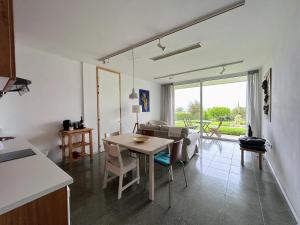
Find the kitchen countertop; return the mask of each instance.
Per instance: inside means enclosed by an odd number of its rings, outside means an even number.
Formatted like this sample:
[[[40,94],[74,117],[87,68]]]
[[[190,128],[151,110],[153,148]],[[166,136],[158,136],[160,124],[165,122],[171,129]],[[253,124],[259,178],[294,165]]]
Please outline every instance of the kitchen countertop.
[[[17,137],[17,138],[3,142],[3,147],[0,151],[0,154],[3,153],[30,148],[36,153],[36,155],[20,159],[0,163],[0,215],[12,210],[25,204],[73,183],[73,178],[71,177],[61,169],[36,148],[28,142],[25,138]]]

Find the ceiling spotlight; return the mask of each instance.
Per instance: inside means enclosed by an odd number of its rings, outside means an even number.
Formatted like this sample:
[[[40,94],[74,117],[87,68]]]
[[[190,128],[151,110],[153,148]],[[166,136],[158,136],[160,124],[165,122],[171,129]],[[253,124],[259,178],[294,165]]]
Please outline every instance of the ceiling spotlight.
[[[157,48],[158,46],[161,50],[162,48],[162,51],[164,51],[166,47],[167,46],[163,46],[160,41],[160,40],[159,38],[159,43],[157,44]]]
[[[225,66],[223,66],[222,71],[221,69],[220,75],[223,75],[226,69],[225,70]]]
[[[109,63],[109,58],[105,59],[101,62],[104,64]]]

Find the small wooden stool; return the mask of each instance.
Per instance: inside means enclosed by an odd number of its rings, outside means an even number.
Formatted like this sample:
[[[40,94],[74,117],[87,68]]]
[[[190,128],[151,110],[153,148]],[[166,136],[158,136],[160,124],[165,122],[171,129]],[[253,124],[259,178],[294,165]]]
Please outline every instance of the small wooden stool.
[[[246,148],[240,147],[241,153],[241,165],[244,166],[244,151],[248,151],[256,153],[260,154],[259,155],[259,169],[262,170],[262,162],[263,154],[267,153],[266,152],[266,150],[257,150]]]

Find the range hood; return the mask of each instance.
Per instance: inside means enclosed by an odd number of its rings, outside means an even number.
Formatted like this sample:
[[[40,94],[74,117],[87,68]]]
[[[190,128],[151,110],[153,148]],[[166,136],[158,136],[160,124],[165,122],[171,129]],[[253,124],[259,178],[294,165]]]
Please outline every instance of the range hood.
[[[18,92],[20,96],[21,96],[26,93],[30,91],[28,87],[32,82],[29,80],[17,77],[14,83],[5,88],[5,90],[4,91],[0,91],[0,98],[5,94],[8,92]]]

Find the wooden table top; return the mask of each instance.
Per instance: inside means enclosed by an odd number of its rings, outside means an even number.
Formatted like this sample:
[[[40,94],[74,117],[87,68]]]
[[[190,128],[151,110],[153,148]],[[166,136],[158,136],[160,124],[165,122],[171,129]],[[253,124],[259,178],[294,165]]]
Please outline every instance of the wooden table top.
[[[174,142],[174,140],[150,136],[145,136],[149,138],[148,140],[142,143],[137,143],[133,140],[135,136],[136,137],[144,136],[146,135],[132,134],[120,134],[122,135],[114,136],[104,139],[104,140],[113,144],[116,144],[138,152],[140,152],[148,155],[156,153],[164,149],[165,147]]]
[[[90,128],[85,128],[83,129],[75,129],[71,131],[62,130],[60,131],[61,133],[70,134],[80,133],[84,132],[88,132],[94,129]]]

